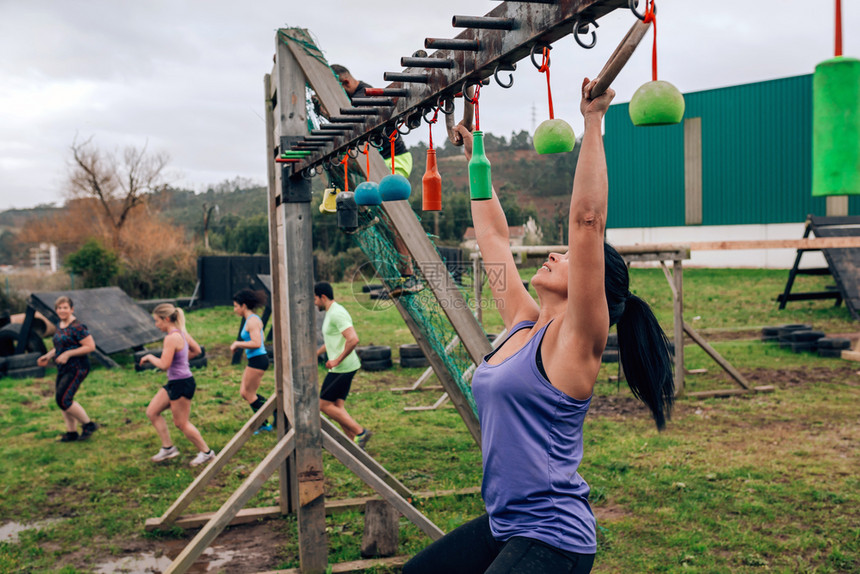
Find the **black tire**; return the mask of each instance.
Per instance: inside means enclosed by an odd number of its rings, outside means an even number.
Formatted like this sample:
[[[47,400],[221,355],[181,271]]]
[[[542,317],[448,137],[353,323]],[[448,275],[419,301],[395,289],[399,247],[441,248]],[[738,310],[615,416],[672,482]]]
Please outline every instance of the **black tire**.
[[[362,286],[362,292],[365,293],[369,293],[375,291],[382,290],[384,289],[384,285],[380,284],[367,284]]]
[[[8,324],[0,329],[0,356],[10,356],[15,354],[22,325],[20,324]],[[25,351],[43,354],[47,353],[47,349],[43,341],[38,335],[31,331],[26,347]]]
[[[391,360],[391,349],[389,346],[377,345],[372,345],[368,346],[360,346],[355,349],[362,362],[369,361],[376,361]]]
[[[833,358],[841,358],[842,350],[837,348],[824,348],[818,347],[818,354],[820,357]]]
[[[778,336],[781,342],[788,340],[787,338],[792,332],[800,330],[811,330],[813,326],[806,324],[790,324],[779,327],[778,332]]]
[[[779,342],[779,337],[777,336],[763,335],[761,337],[761,341],[763,342],[770,343]]]
[[[369,371],[379,371],[386,370],[390,369],[393,365],[392,361],[389,357],[388,359],[376,360],[370,360],[362,361],[362,369]]]
[[[779,333],[779,329],[784,326],[766,326],[762,328],[761,333],[762,337],[778,337]]]
[[[13,355],[6,358],[7,370],[14,370],[30,368],[38,366],[37,361],[43,354],[37,353],[26,353],[19,355]]]
[[[201,355],[189,361],[189,365],[191,369],[204,368],[208,366],[208,359],[205,355]]]
[[[0,376],[4,375],[7,371],[7,361],[5,357],[0,357]]]
[[[618,349],[618,337],[617,333],[609,333],[607,340],[606,348]]]
[[[418,344],[412,343],[414,344],[404,344],[399,347],[399,352],[401,360],[405,358],[408,359],[421,359],[426,358],[422,350]]]
[[[498,334],[493,333],[489,333],[486,335],[489,342],[492,343],[497,339],[498,335]]]
[[[814,341],[812,342],[800,342],[790,343],[791,347],[790,347],[793,352],[798,353],[809,351],[816,351],[816,345]]]
[[[372,300],[378,300],[380,299],[385,300],[390,298],[388,292],[384,290],[374,290],[369,293],[369,298]]]
[[[142,365],[137,362],[134,364],[134,368],[136,372],[139,372],[151,370],[155,370],[155,366],[151,363],[147,362],[146,364]]]
[[[429,360],[425,357],[412,358],[406,357],[401,356],[400,363],[401,368],[427,368],[429,365]]]
[[[619,360],[619,351],[616,349],[605,349],[602,355],[601,362],[604,363],[617,363]]]
[[[7,372],[7,376],[14,379],[35,378],[41,378],[45,376],[46,371],[45,367],[36,366],[34,367],[30,367],[18,369],[9,369]]]
[[[788,336],[789,340],[796,343],[814,343],[818,340],[825,337],[827,335],[821,331],[805,330],[800,330],[792,332]]]
[[[162,348],[158,348],[156,349],[144,349],[140,351],[135,352],[133,358],[134,356],[134,363],[137,365],[142,357],[148,354],[151,354],[159,358],[160,358],[162,352]]]
[[[818,349],[831,349],[835,350],[850,349],[851,340],[847,338],[829,337],[819,338],[817,342]]]

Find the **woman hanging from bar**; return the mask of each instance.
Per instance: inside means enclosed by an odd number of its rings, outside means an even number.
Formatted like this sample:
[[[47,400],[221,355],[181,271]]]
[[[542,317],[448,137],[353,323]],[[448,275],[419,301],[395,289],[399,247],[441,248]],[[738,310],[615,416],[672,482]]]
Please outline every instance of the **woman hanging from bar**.
[[[630,388],[650,409],[658,428],[663,428],[671,408],[674,391],[668,341],[647,304],[629,291],[627,266],[615,249],[603,242],[607,211],[608,178],[601,132],[602,119],[615,93],[611,90],[592,96],[593,81],[583,80],[581,110],[586,123],[570,203],[569,252],[551,254],[531,280],[539,298],[537,303],[523,286],[509,248],[507,222],[497,196],[471,203],[473,221],[484,262],[504,272],[490,275],[492,293],[509,335],[499,348],[485,357],[471,381],[482,430],[483,479],[482,492],[487,512],[428,546],[403,567],[403,574],[439,573],[477,573],[590,572],[596,550],[596,522],[588,502],[590,488],[577,471],[583,455],[583,424],[591,399],[610,325],[617,324],[621,360]],[[471,133],[459,127],[464,138],[467,159],[471,154]]]

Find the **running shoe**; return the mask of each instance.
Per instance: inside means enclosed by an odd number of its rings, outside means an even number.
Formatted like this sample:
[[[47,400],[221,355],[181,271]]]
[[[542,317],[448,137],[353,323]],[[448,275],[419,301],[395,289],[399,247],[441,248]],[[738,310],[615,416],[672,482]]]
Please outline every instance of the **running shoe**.
[[[86,440],[99,428],[97,424],[93,421],[86,423],[83,426],[82,432],[78,440]]]
[[[151,462],[161,462],[170,459],[174,458],[180,455],[180,451],[174,446],[169,447],[163,447],[159,450],[157,454],[151,457]]]
[[[79,440],[79,434],[75,431],[70,431],[72,432],[67,432],[62,435],[59,440],[61,442],[73,442]]]
[[[261,432],[268,432],[273,431],[273,425],[267,422],[258,428],[254,433],[255,436]]]
[[[364,429],[364,431],[360,434],[355,437],[356,443],[357,441],[358,446],[364,450],[369,439],[373,436],[373,432],[368,429]]]
[[[194,467],[204,464],[215,458],[216,454],[214,450],[210,449],[208,453],[200,452],[197,455],[190,463],[191,466]]]

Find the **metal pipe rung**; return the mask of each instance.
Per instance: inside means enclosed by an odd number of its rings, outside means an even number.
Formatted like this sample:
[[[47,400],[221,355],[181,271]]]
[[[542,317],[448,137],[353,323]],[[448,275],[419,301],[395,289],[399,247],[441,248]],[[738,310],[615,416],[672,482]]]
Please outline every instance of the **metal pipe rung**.
[[[410,91],[404,88],[365,88],[365,95],[372,97],[380,96],[401,97],[409,97]]]
[[[454,67],[454,61],[450,59],[423,57],[401,57],[401,66],[406,67],[441,68],[445,68],[449,69]]]
[[[516,23],[515,19],[495,17],[483,17],[461,16],[454,15],[452,20],[453,26],[459,28],[472,28],[483,29],[504,30],[509,31],[515,28]]]
[[[425,38],[425,48],[429,49],[440,50],[478,51],[480,50],[480,42],[477,40],[465,39]]]
[[[389,72],[384,72],[384,80],[392,82],[421,83],[429,83],[429,76],[425,74],[413,74]]]
[[[339,113],[346,115],[359,116],[376,116],[381,114],[383,112],[378,108],[367,107],[362,109],[350,108],[340,108]]]
[[[375,97],[363,98],[353,98],[352,102],[353,106],[359,107],[360,106],[386,106],[391,107],[395,105],[392,99],[386,98]],[[345,113],[342,108],[341,113]]]
[[[365,121],[362,117],[354,117],[359,114],[355,114],[352,116],[333,116],[329,118],[329,121],[334,124],[340,123],[355,124],[359,124]],[[363,113],[360,115],[372,115]]]
[[[320,130],[331,131],[350,131],[355,128],[356,124],[347,124],[339,123],[337,124],[324,124],[320,125]]]

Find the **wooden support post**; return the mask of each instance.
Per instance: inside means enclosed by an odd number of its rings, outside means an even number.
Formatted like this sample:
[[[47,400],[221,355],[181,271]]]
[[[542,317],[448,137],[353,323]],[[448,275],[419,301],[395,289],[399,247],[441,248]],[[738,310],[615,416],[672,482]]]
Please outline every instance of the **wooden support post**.
[[[299,556],[303,573],[323,573],[328,565],[328,549],[325,528],[324,484],[317,373],[315,315],[313,300],[313,266],[310,201],[310,182],[296,175],[291,176],[291,168],[285,164],[280,175],[280,208],[283,216],[283,229],[278,241],[289,247],[283,254],[285,258],[279,267],[279,285],[285,290],[287,298],[275,311],[275,317],[282,317],[286,307],[289,315],[289,324],[282,340],[288,340],[291,359],[289,379],[292,383],[293,413],[292,423],[296,438],[294,476],[297,489],[297,505]],[[275,42],[277,84],[276,133],[282,139],[302,135],[307,132],[307,114],[304,104],[306,97],[306,75],[286,43],[276,33]],[[329,70],[329,75],[334,82],[334,77]]]
[[[714,349],[694,330],[685,322],[683,324],[684,331],[689,336],[719,365],[743,388],[748,390],[752,387],[741,374],[726,360]]]
[[[682,272],[682,262],[676,259],[673,263],[673,272],[669,272],[665,262],[661,260],[660,264],[669,285],[673,298],[673,333],[675,347],[674,364],[675,396],[677,397],[683,394],[684,388],[684,362],[683,309]]]
[[[336,425],[320,414],[321,418],[321,426],[322,430],[327,436],[335,441],[366,467],[370,471],[394,490],[401,496],[411,501],[414,496],[412,492],[365,451],[352,440],[347,437]]]
[[[363,558],[382,557],[389,557],[394,555],[397,550],[399,535],[399,513],[391,504],[383,500],[371,500],[366,503],[364,521],[365,530],[363,534],[360,553]]]
[[[376,475],[370,472],[349,452],[333,438],[327,434],[323,434],[324,447],[343,464],[358,476],[384,499],[391,503],[401,513],[432,539],[436,540],[444,535],[444,532],[435,525],[392,488]]]
[[[277,402],[277,413],[275,423],[279,440],[292,425],[291,420],[294,412],[291,373],[291,356],[288,336],[290,321],[287,305],[288,300],[285,281],[282,280],[286,251],[284,244],[283,213],[283,205],[281,201],[278,172],[274,159],[281,146],[275,140],[274,106],[273,102],[275,86],[272,85],[271,75],[267,74],[264,78],[264,98],[266,114],[266,132],[268,195],[268,217],[271,289],[269,307],[272,313],[272,329],[269,334],[274,336],[273,344],[275,389]],[[294,512],[296,507],[294,492],[296,486],[292,478],[292,470],[295,466],[295,454],[290,454],[279,471],[279,503],[283,513]]]
[[[225,503],[206,525],[183,550],[174,560],[164,574],[183,574],[191,567],[194,562],[230,522],[247,501],[255,495],[274,471],[293,449],[295,445],[294,432],[291,430],[280,440],[276,446]]]

